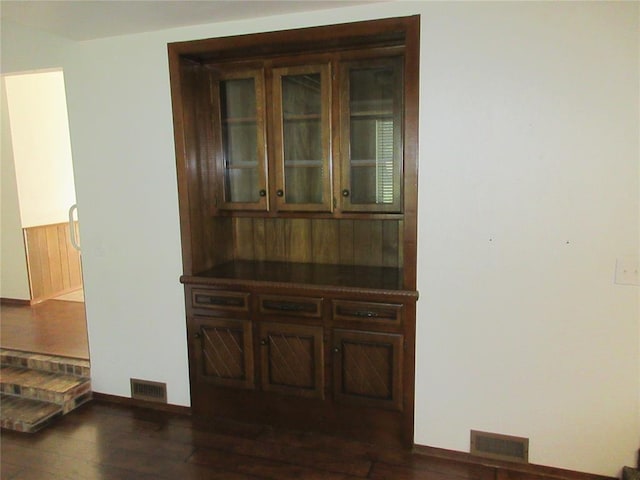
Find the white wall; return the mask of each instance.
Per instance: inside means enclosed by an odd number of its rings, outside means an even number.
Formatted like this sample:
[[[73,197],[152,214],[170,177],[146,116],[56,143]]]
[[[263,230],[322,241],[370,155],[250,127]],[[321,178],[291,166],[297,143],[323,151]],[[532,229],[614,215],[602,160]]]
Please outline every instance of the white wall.
[[[638,3],[554,4],[461,4],[433,5],[423,17],[423,40],[419,258],[419,331],[417,412],[418,442],[464,450],[470,428],[530,437],[530,461],[613,475],[623,463],[633,466],[640,441],[637,394],[640,376],[637,366],[639,324],[638,287],[614,285],[615,258],[638,253],[638,183],[639,179],[638,128]]]
[[[0,105],[1,111],[0,128],[1,132],[0,143],[0,280],[0,298],[27,300],[31,299],[27,270],[25,249],[20,216],[15,168],[13,158],[13,153],[5,87],[4,76],[0,76]]]
[[[43,72],[9,75],[5,79],[12,143],[22,228],[59,223],[68,221],[68,211],[70,206],[76,203],[63,71],[58,70]]]
[[[83,251],[93,382],[97,392],[128,396],[130,376],[168,382],[170,403],[189,404],[183,298],[178,279],[181,267],[166,42],[323,24],[422,13],[419,230],[416,443],[467,452],[470,428],[530,437],[530,462],[615,476],[624,464],[633,464],[640,439],[640,392],[639,315],[637,287],[614,285],[613,278],[616,257],[638,255],[639,85],[638,3],[469,3],[393,2],[387,4],[193,27],[77,43],[64,57],[78,199],[81,206]]]

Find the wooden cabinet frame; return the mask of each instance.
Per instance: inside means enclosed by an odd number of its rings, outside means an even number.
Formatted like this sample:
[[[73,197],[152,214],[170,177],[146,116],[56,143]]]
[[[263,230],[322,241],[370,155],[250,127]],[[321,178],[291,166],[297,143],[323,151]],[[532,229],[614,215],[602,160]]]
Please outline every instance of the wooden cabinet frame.
[[[331,77],[329,64],[320,64],[318,65],[307,65],[273,68],[272,72],[273,90],[273,165],[275,172],[275,205],[277,211],[313,211],[328,212],[332,211],[333,202],[332,191],[332,165],[330,136],[331,126],[330,106],[331,96]],[[319,115],[320,127],[321,158],[312,160],[320,161],[321,175],[321,203],[293,203],[287,202],[288,189],[286,183],[285,135],[284,126],[286,119],[286,114],[283,110],[283,101],[282,80],[285,76],[315,74],[320,75],[320,111]],[[301,159],[297,161],[309,161],[309,159]],[[311,168],[309,167],[301,166],[297,168]]]
[[[390,113],[393,118],[394,127],[392,144],[395,158],[393,164],[393,199],[391,203],[385,204],[375,204],[353,203],[352,173],[351,158],[352,151],[350,125],[352,113],[350,107],[350,70],[361,69],[386,68],[396,69],[398,78],[394,78],[398,85],[402,85],[402,57],[388,57],[341,62],[339,67],[340,95],[340,116],[341,173],[340,186],[337,193],[341,199],[341,209],[346,212],[381,212],[402,213],[402,184],[401,180],[403,169],[403,138],[402,134],[403,126],[402,116],[403,106],[403,97],[401,89],[395,91],[392,101]]]
[[[266,123],[264,107],[265,103],[265,90],[264,73],[262,69],[249,68],[227,71],[212,70],[210,76],[213,128],[216,162],[217,207],[232,210],[268,210],[268,193],[266,151]],[[250,79],[254,81],[256,104],[256,114],[254,119],[244,119],[244,121],[254,121],[256,130],[256,172],[258,176],[256,188],[257,202],[235,202],[227,197],[228,186],[226,185],[227,171],[227,161],[223,147],[224,143],[221,133],[223,130],[222,107],[220,103],[220,82],[229,80]]]
[[[182,244],[183,274],[180,279],[185,286],[192,409],[194,416],[217,416],[353,437],[382,444],[410,448],[413,442],[415,371],[418,134],[420,18],[415,16],[174,43],[168,45]],[[345,117],[344,79],[349,65],[401,64],[402,104],[393,143],[403,153],[397,176],[399,196],[388,206],[354,206],[340,199],[343,186],[349,180]],[[279,94],[276,82],[285,73],[309,71],[310,65],[327,78],[322,107],[323,129],[322,139],[323,159],[327,163],[322,206],[282,204],[276,192],[285,186],[281,146],[282,127],[277,125],[283,114],[272,104]],[[216,79],[252,74],[265,109],[257,112],[257,149],[264,149],[264,196],[253,205],[233,205],[223,195],[223,167]],[[308,353],[304,374],[269,376],[269,365],[278,367],[268,348],[286,336],[303,339],[304,346],[291,354],[292,360]],[[204,347],[223,349],[233,341],[245,346],[229,358],[245,365],[227,374],[214,374],[214,364],[203,364]],[[384,371],[386,381],[369,390],[345,378],[370,349],[381,357],[361,370],[363,377]],[[259,298],[323,299],[300,308],[302,313],[276,311],[260,305]],[[202,333],[219,331],[222,338],[215,347],[203,344]],[[219,295],[206,290],[227,292]]]

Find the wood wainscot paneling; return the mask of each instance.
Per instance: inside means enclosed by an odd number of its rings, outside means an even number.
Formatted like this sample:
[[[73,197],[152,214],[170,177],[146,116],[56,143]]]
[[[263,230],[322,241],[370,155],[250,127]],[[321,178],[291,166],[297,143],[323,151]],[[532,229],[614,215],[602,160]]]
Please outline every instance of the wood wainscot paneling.
[[[80,253],[74,249],[71,243],[68,223],[53,224],[31,227],[23,229],[26,251],[29,280],[31,295],[31,304],[36,303],[82,288],[82,278]],[[78,225],[75,221],[76,237],[78,237]]]

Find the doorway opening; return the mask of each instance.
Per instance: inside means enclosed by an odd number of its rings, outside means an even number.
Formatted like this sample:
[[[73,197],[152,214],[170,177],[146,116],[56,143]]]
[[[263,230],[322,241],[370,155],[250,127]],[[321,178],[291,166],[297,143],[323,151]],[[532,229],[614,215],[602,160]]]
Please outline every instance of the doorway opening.
[[[2,317],[0,344],[2,348],[75,358],[89,359],[83,284],[80,252],[74,247],[79,235],[78,221],[70,215],[70,207],[76,204],[75,188],[63,70],[56,69],[41,71],[2,75],[2,253],[2,276],[0,286]]]

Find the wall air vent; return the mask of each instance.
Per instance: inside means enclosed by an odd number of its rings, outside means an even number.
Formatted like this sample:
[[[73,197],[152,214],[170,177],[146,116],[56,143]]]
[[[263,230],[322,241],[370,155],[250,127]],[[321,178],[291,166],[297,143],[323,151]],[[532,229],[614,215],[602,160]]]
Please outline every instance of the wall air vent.
[[[160,403],[167,403],[167,394],[166,383],[163,383],[150,381],[131,378],[130,380],[131,384],[131,398],[139,400],[150,401]]]
[[[528,457],[529,439],[525,438],[471,430],[470,453],[473,455],[491,459],[527,463]]]

